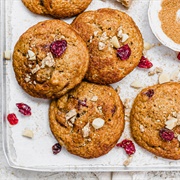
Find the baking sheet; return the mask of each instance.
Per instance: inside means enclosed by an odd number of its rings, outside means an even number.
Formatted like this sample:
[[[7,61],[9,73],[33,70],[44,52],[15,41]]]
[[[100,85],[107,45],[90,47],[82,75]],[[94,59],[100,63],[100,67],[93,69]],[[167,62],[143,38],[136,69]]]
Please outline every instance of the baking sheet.
[[[127,156],[122,148],[114,147],[108,154],[98,158],[89,160],[77,157],[69,153],[63,148],[61,152],[57,155],[53,155],[51,148],[56,142],[49,128],[48,119],[48,111],[49,101],[31,97],[23,91],[16,81],[12,67],[12,60],[3,60],[1,63],[1,82],[2,104],[1,108],[2,112],[3,144],[5,156],[10,166],[15,168],[40,171],[109,171],[145,171],[149,170],[153,171],[166,170],[180,170],[180,161],[167,160],[162,158],[157,157],[141,148],[136,144],[136,152],[133,157],[132,161],[128,167],[123,166],[123,162],[127,159]],[[158,40],[154,36],[149,26],[148,19],[148,10],[149,0],[134,0],[131,6],[128,10],[122,7],[119,3],[114,0],[108,0],[104,1],[98,0],[93,0],[91,4],[87,10],[93,10],[105,7],[113,8],[121,10],[129,14],[134,20],[140,29],[145,41],[154,45],[151,49],[146,52],[145,56],[149,58],[154,65],[151,69],[152,70],[156,67],[164,68],[162,69],[169,74],[178,69],[179,71],[179,62],[176,57],[176,52],[175,52],[160,44]],[[22,3],[21,0],[1,0],[1,39],[5,40],[1,44],[1,60],[3,50],[9,50],[13,51],[14,46],[20,35],[30,27],[40,21],[51,18],[36,15],[27,10]],[[133,81],[137,79],[142,82],[143,86],[144,87],[158,83],[158,75],[148,76],[148,70],[146,70],[137,68],[121,81],[112,85],[115,88],[120,85],[120,95],[123,102],[126,98],[130,99],[130,105],[133,101],[138,92],[142,89],[133,89],[130,85]],[[29,105],[32,109],[32,115],[29,117],[25,117],[19,114],[15,104],[19,102],[23,102]],[[20,122],[15,126],[10,126],[6,119],[7,114],[15,112]],[[125,138],[132,139],[129,130],[129,122],[126,116],[126,125],[125,130],[119,141],[123,140]],[[31,129],[34,133],[34,139],[23,138],[22,133],[25,128]],[[66,19],[65,21],[69,23],[73,20],[71,19]]]

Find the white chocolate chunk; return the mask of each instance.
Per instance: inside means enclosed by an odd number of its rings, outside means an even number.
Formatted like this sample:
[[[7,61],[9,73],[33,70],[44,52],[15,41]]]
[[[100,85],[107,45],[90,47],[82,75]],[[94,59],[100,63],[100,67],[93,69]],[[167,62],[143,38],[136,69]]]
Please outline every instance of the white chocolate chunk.
[[[11,52],[9,50],[5,50],[7,51],[4,51],[4,57],[6,60],[10,60],[11,58]]]
[[[177,119],[175,118],[173,118],[165,122],[166,128],[172,130],[177,124]]]
[[[124,34],[122,34],[122,42],[124,42],[128,40],[129,36],[130,35]]]
[[[162,72],[159,77],[159,83],[162,84],[163,83],[171,81],[170,80],[170,78],[168,74],[164,72]]]
[[[36,60],[36,56],[34,52],[30,50],[28,50],[28,60]]]
[[[147,50],[151,49],[152,47],[152,45],[150,43],[146,42],[144,42],[144,49]]]
[[[111,42],[113,46],[113,47],[118,48],[120,47],[120,45],[117,37],[115,36],[113,36],[111,40]]]
[[[140,131],[143,132],[145,131],[145,129],[143,125],[140,125]]]
[[[96,102],[98,100],[98,96],[94,96],[91,98],[91,102],[92,101]]]
[[[178,135],[177,138],[180,143],[180,135]]]
[[[72,118],[77,115],[76,109],[73,109],[69,111],[65,116],[66,121],[70,120]]]
[[[132,82],[130,86],[134,88],[138,89],[142,87],[143,87],[143,86],[140,81],[136,80],[133,82]]]
[[[122,28],[121,25],[118,29],[117,37],[118,35],[118,37],[122,37],[123,31],[122,32]]]
[[[40,67],[37,63],[35,68],[31,70],[31,73],[34,74],[41,69],[40,68]]]
[[[30,129],[26,129],[22,132],[22,136],[30,138],[33,138],[34,134],[33,131],[29,130]]]
[[[89,122],[83,127],[82,131],[83,133],[83,137],[85,138],[89,136],[90,130]]]
[[[97,118],[93,120],[92,125],[95,129],[98,129],[104,126],[105,121],[104,120],[100,118]]]

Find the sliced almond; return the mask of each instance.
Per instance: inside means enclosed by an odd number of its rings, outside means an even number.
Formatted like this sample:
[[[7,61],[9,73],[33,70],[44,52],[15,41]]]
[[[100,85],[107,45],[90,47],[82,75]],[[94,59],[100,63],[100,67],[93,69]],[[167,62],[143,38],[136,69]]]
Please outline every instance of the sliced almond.
[[[133,82],[132,82],[130,86],[137,89],[144,87],[143,86],[140,81],[136,80]]]
[[[4,57],[6,60],[10,60],[11,58],[11,52],[9,50],[5,50],[7,51],[4,51]]]
[[[30,138],[33,138],[34,134],[33,131],[29,130],[30,129],[26,129],[22,132],[22,136]]]
[[[98,96],[94,96],[91,98],[91,102],[92,101],[96,102],[98,100]]]
[[[166,128],[172,130],[177,124],[177,119],[175,118],[173,118],[165,122]]]
[[[95,129],[98,129],[103,127],[105,122],[104,120],[100,118],[97,118],[93,120],[92,125]]]
[[[133,156],[129,156],[124,162],[123,164],[124,166],[128,166],[132,161]]]
[[[122,34],[122,40],[120,41],[124,42],[128,40],[129,36],[128,34]]]
[[[170,80],[174,81],[178,79],[179,71],[179,69],[177,69],[173,71],[170,76]]]
[[[30,50],[28,50],[28,58],[29,56],[28,60],[36,60],[36,56],[34,52]]]
[[[72,118],[77,115],[76,109],[73,109],[69,111],[65,116],[66,121],[70,120]]]
[[[89,136],[90,130],[89,122],[83,127],[82,131],[83,133],[83,137],[85,138]]]
[[[132,0],[117,0],[117,2],[119,2],[124,6],[127,8],[129,8],[132,2]]]
[[[167,82],[171,81],[170,80],[170,78],[168,74],[164,72],[162,72],[159,76],[159,83],[161,84]]]
[[[113,47],[118,48],[120,47],[119,41],[117,37],[115,36],[113,36],[111,40],[111,42],[113,46]]]

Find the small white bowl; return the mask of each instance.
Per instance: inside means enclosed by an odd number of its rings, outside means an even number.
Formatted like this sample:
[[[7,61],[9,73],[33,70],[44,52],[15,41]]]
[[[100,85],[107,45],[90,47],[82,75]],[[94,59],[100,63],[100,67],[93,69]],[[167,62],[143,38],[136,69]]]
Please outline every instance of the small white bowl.
[[[166,35],[163,31],[161,27],[161,22],[159,18],[159,11],[160,11],[162,7],[161,6],[162,0],[150,0],[149,4],[148,15],[150,27],[151,27],[152,31],[158,40],[164,45],[175,51],[180,51],[180,44],[175,43],[175,42]]]

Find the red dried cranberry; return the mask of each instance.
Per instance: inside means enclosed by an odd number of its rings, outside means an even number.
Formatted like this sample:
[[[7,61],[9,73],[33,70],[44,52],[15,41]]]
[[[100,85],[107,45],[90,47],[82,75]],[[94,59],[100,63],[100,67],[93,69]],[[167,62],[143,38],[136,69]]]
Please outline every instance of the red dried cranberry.
[[[154,90],[153,89],[149,89],[145,94],[150,98],[154,95]]]
[[[139,68],[143,68],[148,69],[152,67],[153,65],[148,59],[143,56],[142,56],[138,65]]]
[[[159,133],[160,137],[165,141],[169,141],[173,140],[174,136],[174,132],[173,131],[166,128],[164,128],[160,130]]]
[[[62,147],[61,146],[59,143],[57,143],[52,146],[52,150],[54,155],[58,154],[61,150]]]
[[[177,56],[178,60],[180,60],[180,51]]]
[[[7,119],[11,125],[16,125],[18,122],[18,120],[15,114],[13,113],[9,114],[8,113]]]
[[[87,101],[86,97],[84,100],[78,100],[78,109],[80,109],[80,106],[88,107],[86,103]]]
[[[117,49],[117,56],[119,56],[121,60],[127,60],[131,54],[131,50],[128,44],[125,45]]]
[[[50,50],[51,52],[54,56],[55,57],[59,57],[63,54],[67,47],[67,41],[65,40],[56,40],[58,41],[54,41],[50,46]]]
[[[18,108],[20,113],[26,116],[30,116],[31,114],[31,108],[27,105],[23,103],[16,103],[16,105]]]
[[[119,143],[115,146],[124,148],[127,154],[130,155],[134,154],[136,150],[134,145],[132,141],[127,139],[124,140],[120,143]]]

